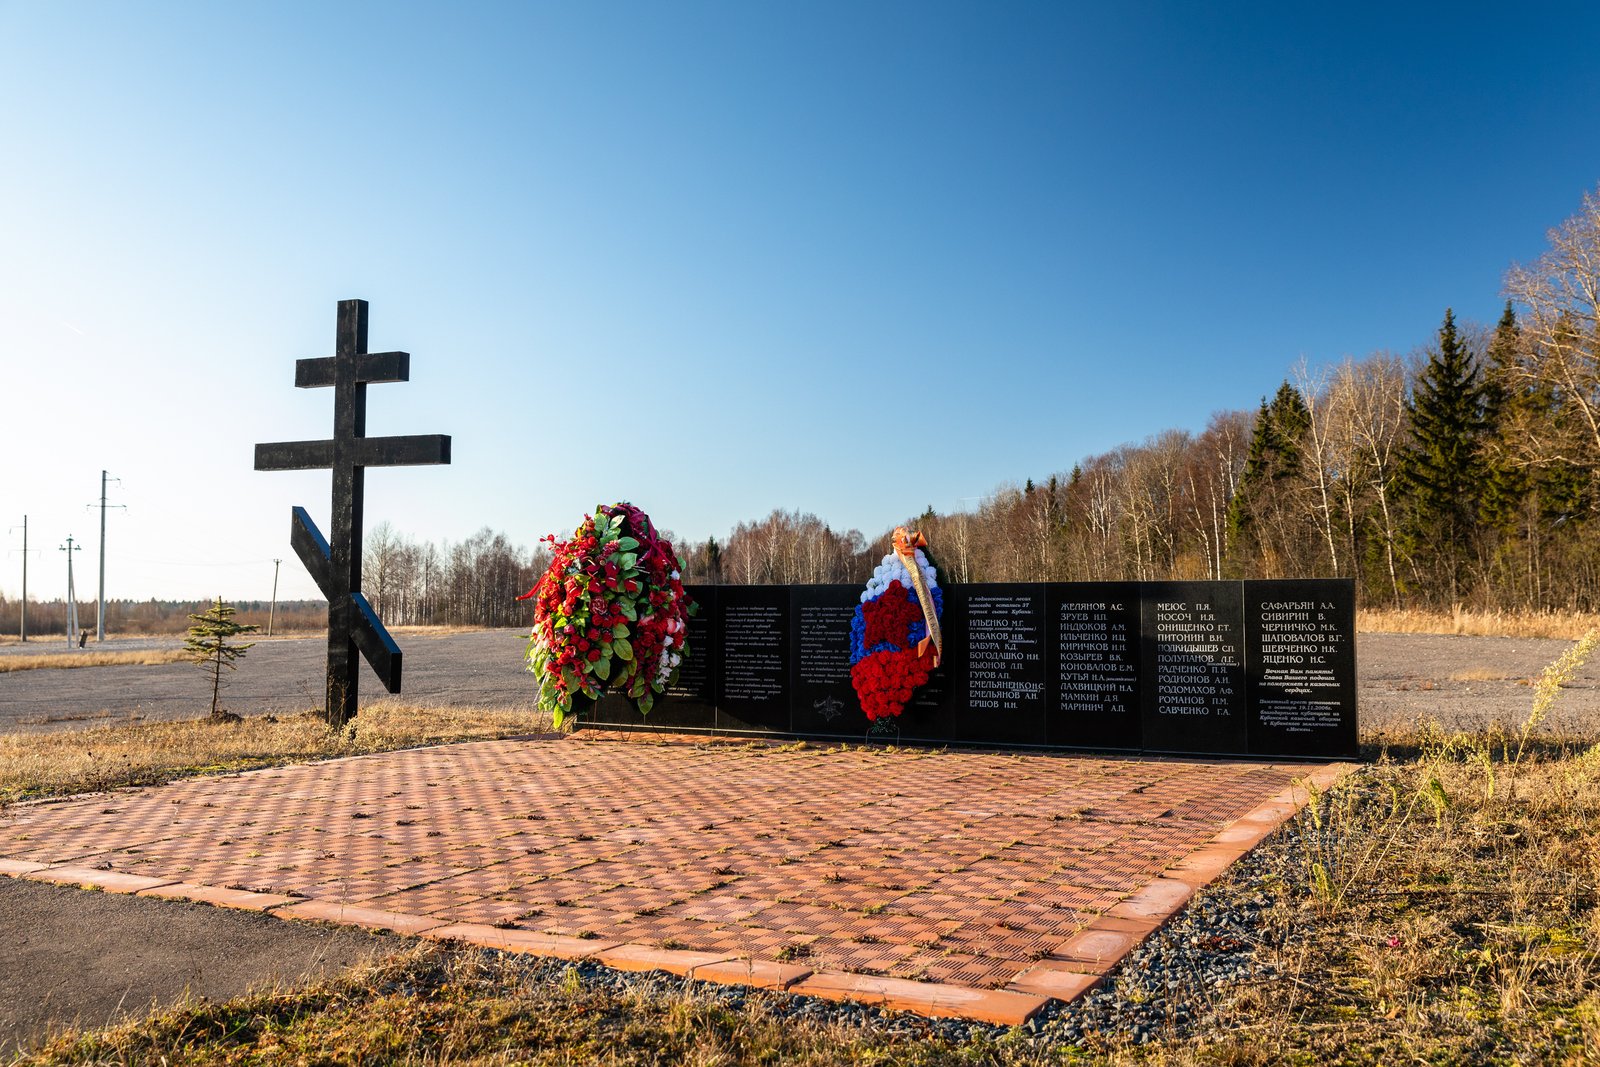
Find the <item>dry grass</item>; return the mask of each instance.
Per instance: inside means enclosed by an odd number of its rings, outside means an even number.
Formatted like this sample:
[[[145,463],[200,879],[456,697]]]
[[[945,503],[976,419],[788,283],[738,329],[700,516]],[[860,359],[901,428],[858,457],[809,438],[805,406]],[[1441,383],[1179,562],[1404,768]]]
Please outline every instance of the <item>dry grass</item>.
[[[1366,633],[1423,633],[1502,637],[1576,639],[1600,624],[1600,615],[1563,612],[1535,613],[1517,613],[1498,611],[1475,611],[1458,607],[1450,612],[1435,612],[1416,610],[1362,610],[1357,612],[1357,630]]]
[[[1266,1062],[1246,1049],[1280,1038],[1316,1059],[1337,1057],[1358,1062],[1447,1061],[1583,1062],[1583,1051],[1600,1049],[1600,757],[1600,747],[1565,747],[1529,753],[1482,736],[1421,736],[1415,758],[1381,761],[1309,808],[1294,827],[1286,889],[1272,915],[1265,948],[1283,978],[1265,988],[1244,990],[1229,1010],[1236,1062]]]
[[[390,633],[426,637],[438,637],[469,633],[487,632],[498,628],[478,625],[442,625],[399,625],[389,628]],[[527,628],[522,628],[525,634]]]
[[[526,710],[426,707],[379,701],[363,709],[344,731],[333,731],[311,713],[281,718],[251,717],[234,724],[213,724],[206,720],[106,726],[56,733],[0,734],[0,803],[128,786],[156,784],[188,776],[457,741],[497,738],[548,730],[549,716]]]
[[[996,1041],[971,1042],[961,1048],[920,1034],[892,1036],[865,1029],[779,1016],[776,996],[751,992],[741,1010],[683,986],[635,977],[618,988],[598,988],[579,980],[575,969],[556,961],[527,963],[480,952],[423,947],[304,989],[263,992],[218,1004],[200,1002],[101,1031],[62,1034],[23,1062],[38,1064],[121,1064],[252,1065],[347,1064],[559,1065],[774,1064],[815,1067],[845,1063],[922,1067],[934,1064],[1019,1062]]]
[[[151,649],[131,651],[92,651],[61,653],[46,653],[0,657],[0,673],[40,669],[71,669],[102,666],[171,664],[191,657],[181,649]]]

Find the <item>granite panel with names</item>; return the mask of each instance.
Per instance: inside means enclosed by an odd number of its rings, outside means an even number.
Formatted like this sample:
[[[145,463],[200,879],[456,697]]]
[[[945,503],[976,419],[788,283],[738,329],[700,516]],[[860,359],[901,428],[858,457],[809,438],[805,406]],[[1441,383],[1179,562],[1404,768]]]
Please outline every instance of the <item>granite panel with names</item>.
[[[1055,583],[1048,586],[1046,600],[1049,629],[1047,658],[1050,677],[1047,736],[1049,745],[1136,750],[1141,747],[1140,614],[1140,584],[1133,582],[1099,583]]]
[[[1354,589],[1347,579],[1276,582],[1080,583],[944,586],[946,659],[898,717],[869,725],[849,679],[849,630],[860,586],[694,587],[702,614],[690,622],[692,655],[672,692],[659,698],[649,718],[641,718],[629,700],[608,696],[584,718],[599,725],[639,728],[794,734],[862,740],[1130,749],[1172,753],[1339,758],[1356,754]]]
[[[1244,754],[1248,752],[1242,582],[1153,582],[1141,584],[1141,654],[1143,747],[1148,751],[1206,754]]]
[[[719,586],[686,587],[685,591],[698,607],[697,613],[687,619],[688,655],[680,662],[677,681],[657,697],[647,721],[650,726],[666,729],[710,728],[714,725],[717,696],[718,650],[713,622],[717,612]]]
[[[861,737],[870,726],[851,681],[851,624],[862,593],[860,587],[849,585],[799,585],[790,587],[792,729],[797,733]]]
[[[951,707],[944,717],[951,731],[933,739],[1042,745],[1046,743],[1047,677],[1044,648],[1047,637],[1044,584],[1014,583],[952,586],[945,589],[946,649],[951,684],[948,688]]]
[[[1358,750],[1356,705],[1355,593],[1352,579],[1331,580],[1262,580],[1245,582],[1245,615],[1248,637],[1249,750],[1254,754],[1338,757],[1356,757]]]
[[[781,732],[792,731],[790,678],[792,634],[790,612],[790,586],[721,586],[715,628],[718,650],[716,726],[719,730]]]

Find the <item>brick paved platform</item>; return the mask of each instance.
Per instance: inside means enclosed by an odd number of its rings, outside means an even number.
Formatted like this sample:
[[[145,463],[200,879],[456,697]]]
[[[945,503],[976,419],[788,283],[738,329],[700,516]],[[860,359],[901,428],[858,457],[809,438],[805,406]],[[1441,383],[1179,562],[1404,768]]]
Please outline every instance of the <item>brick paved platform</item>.
[[[266,911],[289,918],[332,920],[525,951],[882,1004],[932,1014],[1021,1022],[1049,1001],[1077,996],[1208,881],[1296,810],[1307,778],[1326,786],[1346,768],[1002,753],[674,743],[565,738],[485,742],[382,754],[13,807],[0,818],[0,873]]]

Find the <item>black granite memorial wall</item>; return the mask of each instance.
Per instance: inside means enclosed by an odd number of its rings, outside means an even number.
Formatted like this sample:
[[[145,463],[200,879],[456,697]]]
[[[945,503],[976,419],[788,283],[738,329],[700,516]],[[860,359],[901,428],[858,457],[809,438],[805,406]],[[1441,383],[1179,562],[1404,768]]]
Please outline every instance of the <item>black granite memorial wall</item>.
[[[690,587],[701,611],[690,623],[690,652],[675,685],[645,718],[624,698],[608,696],[582,718],[583,723],[638,730],[1066,748],[1182,754],[1344,759],[1357,753],[1353,582],[1341,579],[1270,581],[949,585],[944,587],[944,660],[898,718],[868,722],[850,680],[850,624],[862,587],[837,585]]]

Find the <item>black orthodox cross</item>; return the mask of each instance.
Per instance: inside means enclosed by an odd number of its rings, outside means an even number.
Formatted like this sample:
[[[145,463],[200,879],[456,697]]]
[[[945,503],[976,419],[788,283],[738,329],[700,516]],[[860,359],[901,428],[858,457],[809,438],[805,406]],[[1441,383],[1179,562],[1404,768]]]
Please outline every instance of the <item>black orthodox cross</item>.
[[[367,353],[368,303],[362,300],[339,301],[335,356],[296,360],[297,388],[334,387],[335,433],[331,440],[256,444],[255,470],[332,469],[332,541],[325,540],[302,506],[292,509],[291,544],[329,602],[329,622],[325,717],[332,726],[341,726],[358,711],[359,650],[391,694],[400,692],[402,653],[361,592],[364,469],[369,466],[450,464],[451,439],[447,434],[370,438],[365,436],[366,384],[409,381],[409,354],[402,352]]]

